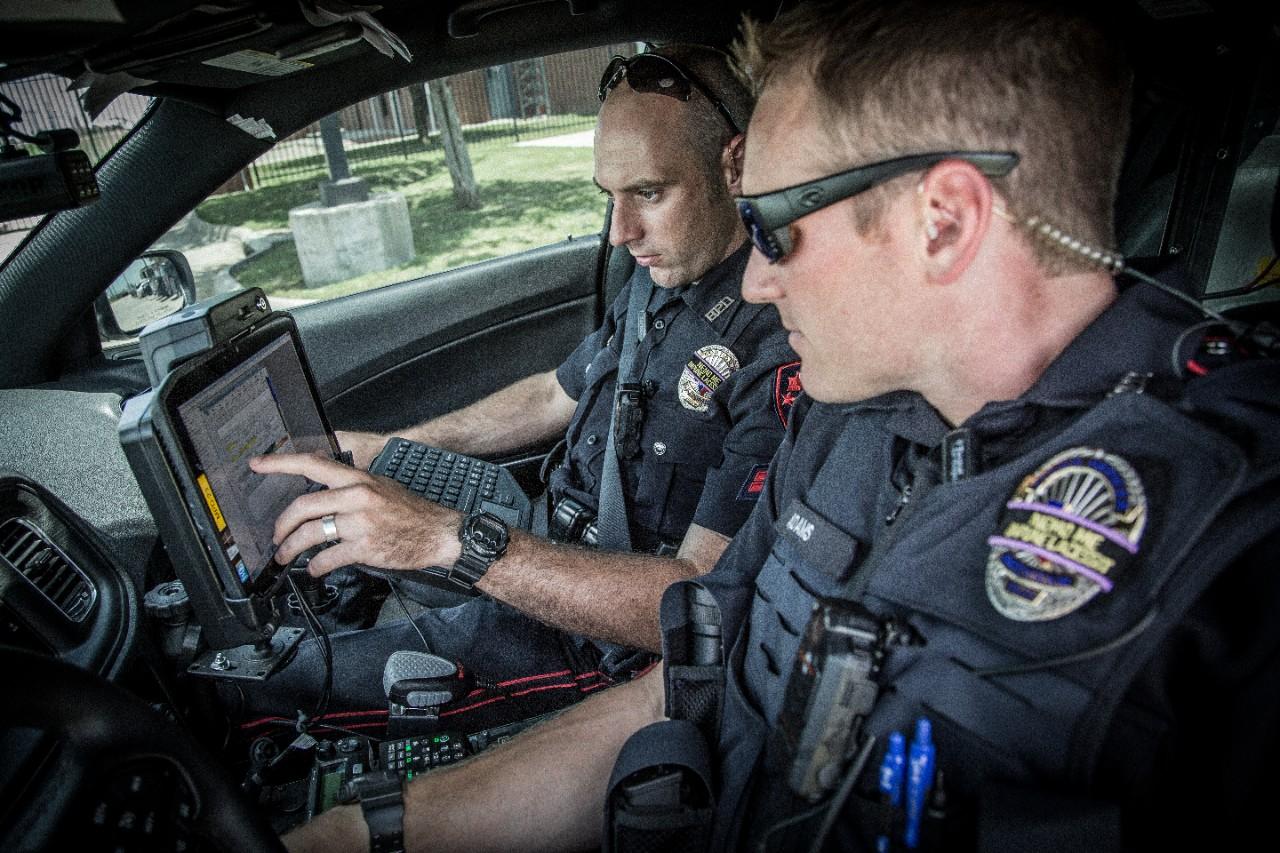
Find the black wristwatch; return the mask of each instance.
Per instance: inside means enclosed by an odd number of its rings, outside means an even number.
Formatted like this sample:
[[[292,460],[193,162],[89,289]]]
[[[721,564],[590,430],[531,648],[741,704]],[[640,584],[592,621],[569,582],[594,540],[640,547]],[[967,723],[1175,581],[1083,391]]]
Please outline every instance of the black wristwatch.
[[[505,523],[498,517],[487,512],[479,511],[466,517],[459,530],[459,538],[462,545],[461,554],[450,570],[448,577],[451,582],[464,589],[470,590],[505,552],[509,539],[509,532]]]
[[[403,794],[403,782],[397,775],[384,771],[367,773],[348,782],[348,793],[358,798],[365,821],[369,829],[371,853],[404,853],[403,828],[404,807]]]

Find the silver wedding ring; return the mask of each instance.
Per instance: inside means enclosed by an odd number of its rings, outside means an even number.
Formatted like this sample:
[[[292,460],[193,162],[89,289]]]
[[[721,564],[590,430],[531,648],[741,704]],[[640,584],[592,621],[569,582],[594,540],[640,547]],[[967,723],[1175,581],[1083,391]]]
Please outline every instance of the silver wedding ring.
[[[341,541],[339,535],[334,514],[329,514],[324,516],[320,519],[325,538],[326,543],[331,545],[336,544]]]

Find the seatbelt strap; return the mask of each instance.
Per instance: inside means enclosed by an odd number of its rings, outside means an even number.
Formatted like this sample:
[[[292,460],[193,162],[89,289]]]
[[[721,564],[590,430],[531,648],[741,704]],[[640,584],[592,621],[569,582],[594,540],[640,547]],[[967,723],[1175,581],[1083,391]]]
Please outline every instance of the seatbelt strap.
[[[626,498],[623,490],[615,436],[617,431],[620,395],[636,380],[635,362],[639,342],[647,332],[647,308],[651,297],[653,284],[647,273],[639,269],[632,279],[627,311],[624,320],[622,347],[616,380],[613,407],[604,455],[598,514],[599,547],[604,550],[631,551],[630,531]]]

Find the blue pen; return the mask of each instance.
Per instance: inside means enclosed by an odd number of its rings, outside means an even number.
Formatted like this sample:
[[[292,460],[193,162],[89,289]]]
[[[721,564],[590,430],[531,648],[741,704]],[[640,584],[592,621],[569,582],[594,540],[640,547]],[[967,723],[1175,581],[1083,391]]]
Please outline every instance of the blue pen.
[[[895,731],[890,734],[887,749],[879,769],[878,785],[882,801],[893,809],[901,804],[905,773],[906,753],[905,739],[901,732]],[[892,810],[885,809],[885,824],[876,841],[876,853],[888,853],[890,846],[890,833],[892,826]]]
[[[906,802],[907,820],[904,835],[904,844],[911,850],[919,845],[921,821],[933,781],[935,758],[935,748],[931,738],[931,725],[927,718],[922,717],[917,720],[915,734],[909,750],[906,789]]]

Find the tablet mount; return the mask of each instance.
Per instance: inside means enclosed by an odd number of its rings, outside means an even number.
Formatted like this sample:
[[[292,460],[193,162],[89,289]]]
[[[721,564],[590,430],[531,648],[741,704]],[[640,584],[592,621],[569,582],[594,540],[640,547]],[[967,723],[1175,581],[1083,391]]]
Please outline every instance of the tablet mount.
[[[174,658],[187,663],[188,674],[218,679],[263,681],[290,659],[305,631],[296,627],[282,627],[275,600],[289,573],[282,569],[261,584],[248,583],[209,541],[210,525],[197,488],[187,468],[175,428],[163,411],[163,397],[175,372],[189,361],[217,349],[225,350],[251,335],[273,332],[291,337],[302,363],[301,368],[314,400],[315,390],[292,319],[286,314],[272,312],[262,291],[256,288],[206,299],[148,327],[140,334],[140,345],[153,388],[126,402],[119,429],[123,449],[150,508],[177,578],[147,593],[147,611],[158,618],[173,641],[165,643]],[[318,419],[332,435],[317,402]]]

